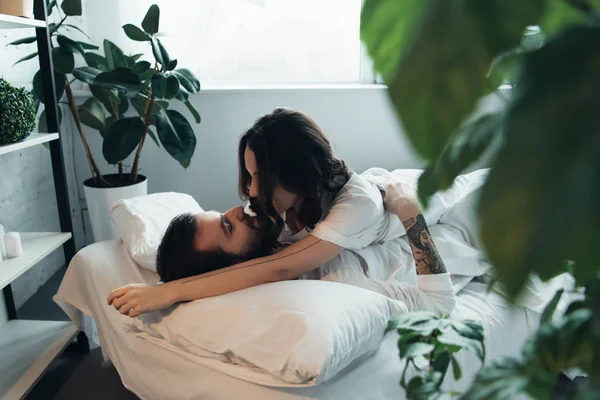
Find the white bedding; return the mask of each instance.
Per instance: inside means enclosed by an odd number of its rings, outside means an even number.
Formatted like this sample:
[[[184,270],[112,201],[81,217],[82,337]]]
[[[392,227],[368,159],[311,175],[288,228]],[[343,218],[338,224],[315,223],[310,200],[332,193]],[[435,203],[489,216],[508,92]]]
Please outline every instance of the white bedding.
[[[229,399],[242,398],[251,400],[344,399],[403,399],[404,395],[398,383],[402,372],[402,363],[399,359],[394,336],[387,338],[373,357],[360,359],[331,380],[317,386],[277,388],[254,384],[231,377],[240,367],[186,353],[165,342],[144,340],[124,331],[124,318],[105,302],[110,290],[129,283],[140,282],[156,283],[159,279],[156,274],[135,264],[119,240],[94,244],[80,251],[72,261],[55,299],[78,325],[101,344],[106,358],[111,360],[119,373],[124,385],[142,399],[178,400],[187,399]],[[539,314],[530,310],[508,307],[500,294],[486,293],[484,284],[472,281],[459,293],[454,318],[479,319],[485,326],[488,361],[503,355],[517,355],[525,338],[537,325]],[[472,354],[458,354],[464,375],[460,382],[454,383],[449,373],[445,385],[459,391],[466,389],[480,365]]]

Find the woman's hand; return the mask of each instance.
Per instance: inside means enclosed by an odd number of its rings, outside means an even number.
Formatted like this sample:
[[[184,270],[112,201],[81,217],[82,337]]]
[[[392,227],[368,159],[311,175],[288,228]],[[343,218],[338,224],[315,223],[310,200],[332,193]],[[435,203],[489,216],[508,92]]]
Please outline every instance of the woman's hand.
[[[113,290],[107,298],[108,305],[111,305],[122,314],[132,317],[136,317],[144,313],[161,310],[169,307],[175,303],[175,299],[170,290],[170,286],[163,284],[130,284],[114,290]]]
[[[406,218],[414,217],[422,212],[418,202],[416,190],[410,186],[406,184],[398,182],[389,182],[385,185],[384,204],[387,211],[396,215],[403,221]]]

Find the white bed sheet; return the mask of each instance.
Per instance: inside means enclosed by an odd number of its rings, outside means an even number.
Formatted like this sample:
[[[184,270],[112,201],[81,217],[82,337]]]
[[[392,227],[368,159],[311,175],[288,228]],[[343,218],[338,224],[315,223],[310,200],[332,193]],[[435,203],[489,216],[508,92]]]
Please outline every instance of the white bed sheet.
[[[111,360],[121,377],[123,384],[142,399],[171,400],[196,399],[209,400],[214,399],[283,400],[316,399],[338,400],[347,399],[401,399],[405,397],[398,383],[401,375],[403,364],[399,359],[394,336],[388,337],[373,356],[356,362],[333,379],[317,386],[280,388],[262,386],[231,377],[239,367],[186,353],[165,342],[144,340],[125,332],[123,317],[105,302],[111,289],[133,282],[158,282],[157,274],[135,265],[119,240],[93,244],[80,251],[71,262],[60,288],[54,299],[89,336],[100,343],[106,358]],[[484,283],[471,282],[459,293],[454,318],[479,319],[485,326],[488,361],[506,355],[518,355],[523,341],[537,326],[539,314],[530,310],[509,307],[500,295],[486,292]],[[463,372],[463,378],[457,383],[448,375],[445,384],[447,388],[460,391],[468,387],[480,365],[472,354],[460,352],[458,356]]]

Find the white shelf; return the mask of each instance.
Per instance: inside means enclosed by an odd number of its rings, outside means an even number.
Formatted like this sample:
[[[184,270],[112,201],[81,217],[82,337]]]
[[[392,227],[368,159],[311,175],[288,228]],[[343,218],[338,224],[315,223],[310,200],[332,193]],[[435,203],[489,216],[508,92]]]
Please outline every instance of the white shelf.
[[[50,364],[67,346],[77,334],[78,330],[72,322],[12,320],[0,327],[0,400],[19,400],[23,398],[46,370]]]
[[[21,233],[24,254],[20,257],[3,260],[0,264],[0,289],[2,289],[12,282],[28,270],[34,266],[41,260],[72,237],[71,233]]]
[[[59,139],[59,133],[34,133],[25,139],[19,142],[7,145],[0,146],[0,155],[10,153],[16,151],[22,150],[26,148],[38,145],[43,143],[48,142]]]
[[[0,14],[0,29],[8,29],[31,28],[42,28],[46,26],[46,22],[38,20],[4,14]]]

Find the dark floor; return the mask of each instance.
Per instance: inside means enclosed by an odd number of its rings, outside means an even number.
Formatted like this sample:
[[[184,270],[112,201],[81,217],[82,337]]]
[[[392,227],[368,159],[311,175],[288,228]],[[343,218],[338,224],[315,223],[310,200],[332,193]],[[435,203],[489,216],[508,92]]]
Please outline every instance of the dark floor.
[[[92,350],[86,354],[82,354],[74,350],[69,349],[53,362],[45,374],[25,399],[30,400],[73,400],[77,399],[96,400],[134,400],[138,398],[126,389],[122,384],[116,370],[110,363],[104,364],[100,348],[93,346]],[[18,310],[18,317],[23,319],[68,320],[68,318],[56,303],[51,298],[57,291],[65,271],[61,270],[54,276],[30,299]]]

